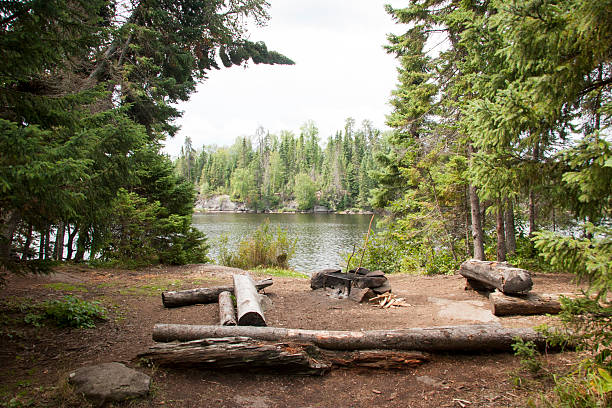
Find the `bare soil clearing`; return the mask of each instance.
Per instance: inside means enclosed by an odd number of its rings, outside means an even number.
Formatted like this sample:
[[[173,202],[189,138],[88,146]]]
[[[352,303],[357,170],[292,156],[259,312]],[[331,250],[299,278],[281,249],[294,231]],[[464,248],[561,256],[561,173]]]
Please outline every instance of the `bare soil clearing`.
[[[151,331],[155,323],[218,324],[218,304],[209,304],[167,309],[163,307],[160,295],[162,291],[231,284],[235,269],[211,265],[191,265],[182,267],[164,267],[130,271],[69,266],[59,268],[53,275],[33,277],[10,277],[6,286],[0,290],[0,318],[0,405],[17,396],[17,401],[35,406],[83,406],[84,401],[71,394],[64,380],[70,371],[89,364],[119,361],[153,376],[154,389],[149,399],[125,403],[134,407],[158,406],[171,407],[430,407],[518,407],[526,405],[530,387],[517,389],[511,378],[519,370],[519,360],[510,354],[476,355],[432,355],[432,361],[414,369],[399,371],[340,369],[322,377],[309,377],[154,368],[141,366],[134,356],[152,346]],[[477,292],[465,290],[465,279],[460,276],[438,276],[388,275],[394,294],[404,298],[410,306],[386,309],[330,297],[324,290],[311,291],[308,279],[273,277],[274,285],[264,290],[273,304],[264,312],[268,326],[328,330],[366,330],[490,323],[511,327],[530,327],[545,323],[554,324],[557,318],[544,316],[494,317],[490,311],[488,300]],[[62,297],[69,293],[84,299],[101,301],[110,311],[110,319],[93,329],[61,329],[50,326],[36,328],[23,323],[24,313],[15,306],[25,298],[38,302]],[[534,276],[534,292],[567,293],[577,290],[570,275],[539,275]],[[553,367],[564,367],[578,358],[575,353],[549,354],[546,361]],[[255,274],[258,280],[266,275]]]

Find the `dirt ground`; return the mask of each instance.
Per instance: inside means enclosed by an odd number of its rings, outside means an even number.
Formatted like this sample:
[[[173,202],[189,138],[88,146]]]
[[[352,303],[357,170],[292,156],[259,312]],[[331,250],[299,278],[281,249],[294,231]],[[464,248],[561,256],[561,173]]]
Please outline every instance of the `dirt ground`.
[[[68,373],[80,367],[97,363],[118,361],[151,375],[153,379],[152,392],[148,399],[122,404],[131,407],[373,407],[523,407],[553,384],[549,377],[536,378],[520,370],[519,359],[509,353],[468,355],[445,354],[432,356],[431,361],[415,369],[392,371],[337,369],[322,377],[314,377],[142,367],[135,356],[153,344],[151,334],[154,323],[218,324],[218,305],[212,304],[166,309],[162,305],[160,293],[164,291],[219,285],[231,282],[231,274],[235,269],[211,265],[190,265],[182,267],[164,267],[130,271],[68,266],[58,268],[53,275],[32,277],[11,276],[0,292],[0,406],[84,406],[85,401],[73,393],[66,382]],[[274,284],[265,290],[273,305],[265,313],[268,326],[309,329],[364,330],[489,323],[513,327],[530,327],[544,323],[555,324],[555,318],[543,316],[498,318],[489,313],[487,299],[477,292],[465,290],[465,279],[459,276],[437,276],[389,275],[393,293],[404,298],[410,306],[392,309],[380,309],[370,305],[332,298],[323,290],[311,291],[308,279],[273,277]],[[47,325],[38,328],[22,323],[26,312],[18,307],[27,299],[36,302],[64,297],[69,293],[83,299],[100,301],[110,312],[110,318],[93,329],[62,329]],[[533,291],[541,293],[567,293],[577,290],[569,275],[536,275]],[[579,357],[573,353],[557,353],[544,356],[546,370],[564,370]],[[257,278],[267,277],[256,273]]]

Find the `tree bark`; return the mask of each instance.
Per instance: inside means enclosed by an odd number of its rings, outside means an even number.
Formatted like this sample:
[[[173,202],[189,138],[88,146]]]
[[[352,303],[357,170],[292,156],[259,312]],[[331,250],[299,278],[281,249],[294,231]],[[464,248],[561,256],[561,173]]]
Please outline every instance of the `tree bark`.
[[[225,326],[236,326],[237,324],[234,306],[233,301],[231,297],[231,293],[228,291],[224,291],[219,294],[218,298],[220,321],[220,325]]]
[[[324,374],[334,367],[355,367],[389,369],[405,369],[415,367],[429,360],[429,356],[421,352],[378,350],[355,351],[350,352],[323,350],[311,344],[269,342],[242,337],[228,337],[203,339],[180,343],[159,343],[149,348],[147,352],[139,354],[138,357],[149,360],[160,366],[191,367],[214,369],[242,368],[253,371],[258,370],[288,372],[295,374]]]
[[[496,257],[498,262],[506,262],[506,246],[504,226],[503,208],[501,200],[497,200],[496,221],[496,236],[497,240]]]
[[[2,235],[0,241],[0,258],[7,260],[11,257],[12,248],[12,244],[14,236],[16,230],[21,217],[18,211],[9,211],[8,215],[1,220],[0,225],[2,229]]]
[[[61,261],[63,258],[63,253],[65,234],[65,225],[62,221],[58,225],[56,232],[56,237],[54,245],[53,254],[53,258]]]
[[[43,260],[44,259],[45,239],[45,235],[44,231],[41,231],[40,234],[39,251],[38,256],[39,260]]]
[[[508,198],[506,200],[506,206],[504,214],[504,223],[506,239],[506,247],[508,255],[514,255],[516,252],[516,234],[514,212],[512,199]]]
[[[552,295],[529,293],[525,295],[513,296],[507,296],[499,292],[492,292],[489,297],[493,314],[497,316],[520,315],[555,314],[559,313],[561,309],[561,305],[559,301],[559,295]]]
[[[537,228],[536,223],[536,199],[533,187],[534,186],[530,185],[529,192],[529,201],[528,205],[529,209],[529,237],[532,237],[535,232]],[[539,145],[537,141],[533,149],[533,160],[538,163],[539,160],[540,152]]]
[[[218,301],[219,294],[224,291],[232,293],[234,292],[234,286],[218,286],[220,287],[204,288],[200,288],[178,291],[169,291],[161,293],[163,305],[168,308],[173,307],[177,307],[198,304],[214,303]],[[260,290],[273,284],[272,279],[269,278],[255,283],[256,288]]]
[[[70,226],[68,225],[69,230],[67,246],[67,255],[66,260],[70,260],[72,259],[72,255],[74,251],[73,247],[74,239],[78,231],[78,225],[75,225],[72,231],[70,231]]]
[[[461,264],[459,272],[463,277],[477,281],[485,286],[488,285],[491,290],[495,288],[507,294],[516,294],[528,292],[532,288],[533,284],[529,271],[522,269],[513,267],[505,263],[475,260],[471,259],[466,261]]]
[[[234,293],[236,298],[237,308],[237,321],[239,326],[266,326],[265,318],[263,312],[259,299],[259,297],[255,283],[249,275],[233,274],[234,288]]]
[[[473,258],[479,260],[485,260],[484,247],[484,241],[483,224],[480,211],[480,203],[476,187],[470,183],[468,190],[469,190],[469,195],[471,214],[472,233],[473,243]],[[468,156],[471,157],[474,151],[473,146],[468,142]]]
[[[155,324],[153,331],[153,340],[160,342],[187,341],[202,339],[226,337],[249,337],[257,340],[283,342],[312,343],[318,347],[333,350],[369,350],[376,349],[439,352],[509,352],[516,336],[527,341],[533,341],[539,346],[544,346],[545,340],[541,334],[530,328],[508,328],[497,325],[472,325],[391,330],[351,331],[307,330],[269,327],[237,326],[209,326],[166,324]]]
[[[26,236],[26,240],[24,244],[23,250],[21,258],[22,260],[26,260],[29,258],[30,252],[30,247],[32,242],[33,226],[30,224],[28,227],[28,231]]]

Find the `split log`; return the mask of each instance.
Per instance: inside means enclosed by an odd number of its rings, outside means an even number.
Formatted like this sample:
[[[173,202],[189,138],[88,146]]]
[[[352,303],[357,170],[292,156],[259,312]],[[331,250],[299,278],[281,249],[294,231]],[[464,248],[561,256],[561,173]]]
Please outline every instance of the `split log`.
[[[334,367],[352,367],[390,369],[405,369],[415,367],[429,360],[429,356],[421,352],[378,350],[355,351],[350,352],[323,350],[311,344],[268,342],[242,337],[229,337],[196,340],[182,343],[159,343],[149,348],[147,352],[141,353],[137,357],[146,359],[160,366],[191,367],[214,369],[242,368],[251,371],[259,370],[285,372],[296,374],[322,374]]]
[[[236,298],[238,325],[243,326],[266,326],[264,315],[261,306],[255,283],[251,277],[247,275],[233,274],[234,286],[234,293]]]
[[[243,337],[227,337],[196,340],[182,343],[159,343],[149,348],[147,352],[139,354],[138,358],[143,358],[162,366],[185,367],[195,367],[213,369],[228,369],[237,367],[254,371],[263,370],[267,372],[271,370],[296,374],[325,374],[331,367],[327,361],[320,362],[311,357],[308,351],[308,346],[298,346],[281,343],[263,342]]]
[[[402,369],[413,368],[430,360],[429,354],[417,351],[376,350],[346,351],[348,352],[319,349],[321,355],[335,367],[356,367],[386,369]]]
[[[274,341],[304,343],[312,343],[321,348],[336,350],[368,350],[375,349],[420,351],[431,352],[462,352],[511,351],[515,336],[527,341],[532,341],[540,347],[544,347],[545,339],[541,334],[530,328],[507,328],[500,325],[471,325],[390,330],[356,331],[337,331],[292,329],[269,327],[229,327],[196,325],[156,324],[153,330],[153,340],[161,342],[188,341],[207,338],[228,337],[247,337],[264,341]]]
[[[498,316],[519,315],[558,314],[561,309],[561,305],[559,301],[559,295],[553,295],[529,293],[530,294],[508,296],[498,292],[494,292],[489,295],[489,299],[491,304],[491,309],[494,315]]]
[[[219,307],[220,325],[225,326],[236,326],[237,324],[234,306],[233,303],[230,292],[224,291],[219,294],[218,301]]]
[[[496,288],[500,291],[506,294],[511,294],[526,293],[532,288],[533,284],[529,271],[522,269],[513,267],[506,263],[483,261],[472,259],[461,264],[459,272],[461,275],[469,279],[475,280],[483,284],[487,285],[492,289]]]
[[[168,308],[173,307],[177,307],[198,304],[214,303],[218,301],[219,294],[224,291],[232,293],[234,289],[233,286],[218,286],[220,287],[204,288],[200,288],[178,291],[170,291],[162,292],[162,301],[164,306]],[[255,284],[258,290],[265,288],[272,285],[272,279],[268,278],[257,282]]]

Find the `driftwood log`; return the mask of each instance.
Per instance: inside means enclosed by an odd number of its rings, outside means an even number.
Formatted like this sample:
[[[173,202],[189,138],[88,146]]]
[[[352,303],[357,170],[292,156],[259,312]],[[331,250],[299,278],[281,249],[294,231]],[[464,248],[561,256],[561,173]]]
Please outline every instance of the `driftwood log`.
[[[264,341],[303,343],[311,343],[321,348],[333,350],[369,350],[378,349],[435,352],[462,352],[511,351],[515,336],[527,341],[532,341],[541,348],[545,345],[545,339],[541,334],[530,328],[507,328],[500,325],[471,325],[390,330],[354,331],[337,331],[292,329],[269,327],[229,327],[197,325],[155,324],[153,331],[153,340],[160,342],[187,341],[209,338],[230,337],[247,337]]]
[[[561,309],[561,305],[559,299],[559,295],[554,295],[530,293],[523,295],[518,295],[508,296],[498,292],[492,292],[489,296],[492,313],[497,316],[520,315],[553,314],[559,313]]]
[[[219,315],[220,319],[219,324],[223,326],[236,326],[237,324],[235,311],[231,293],[227,291],[224,291],[219,294],[218,300],[219,308]]]
[[[346,352],[323,350],[311,344],[269,342],[243,337],[228,337],[204,339],[180,343],[159,343],[149,348],[147,352],[139,354],[138,357],[147,359],[158,365],[178,367],[195,367],[213,369],[225,369],[238,367],[252,371],[263,370],[268,371],[289,372],[295,374],[323,374],[335,366],[348,367],[361,367],[387,369],[404,369],[414,367],[429,360],[428,354],[419,352],[375,350]]]
[[[218,286],[220,287],[204,288],[200,288],[178,291],[170,291],[162,292],[162,302],[165,307],[177,307],[198,304],[214,303],[218,301],[219,294],[224,291],[228,291],[232,294],[234,290],[233,286]],[[257,281],[255,284],[258,290],[265,288],[272,285],[272,279],[267,279]]]
[[[481,284],[480,286],[485,288],[488,286],[491,290],[496,289],[506,294],[514,294],[525,293],[532,289],[533,283],[529,271],[511,266],[506,263],[483,261],[472,259],[462,263],[460,267],[459,273],[469,280],[476,281]]]
[[[239,326],[266,326],[266,324],[258,293],[253,279],[249,275],[233,274],[234,286],[234,293],[236,298],[237,310],[237,321]]]

